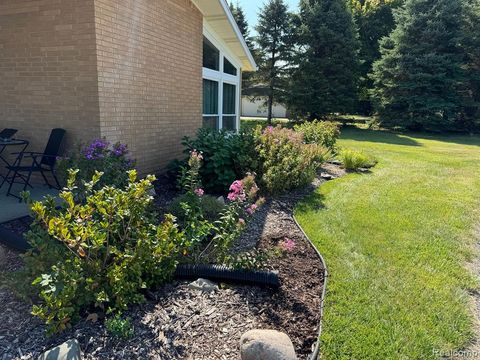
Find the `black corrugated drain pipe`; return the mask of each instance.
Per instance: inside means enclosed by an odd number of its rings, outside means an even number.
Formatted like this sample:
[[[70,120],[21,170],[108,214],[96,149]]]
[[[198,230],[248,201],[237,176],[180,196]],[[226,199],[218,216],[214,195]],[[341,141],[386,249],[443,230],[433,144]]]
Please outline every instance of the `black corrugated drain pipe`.
[[[277,272],[271,271],[263,271],[251,270],[253,271],[231,269],[229,267],[217,265],[179,265],[175,272],[174,277],[178,279],[194,279],[203,278],[223,282],[230,282],[247,284],[251,285],[266,286],[276,288],[280,287],[280,280]]]

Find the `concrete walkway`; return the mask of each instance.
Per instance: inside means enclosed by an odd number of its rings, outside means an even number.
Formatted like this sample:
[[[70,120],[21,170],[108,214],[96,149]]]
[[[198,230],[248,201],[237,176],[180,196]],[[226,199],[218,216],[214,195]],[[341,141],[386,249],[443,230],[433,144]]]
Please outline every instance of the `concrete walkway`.
[[[12,196],[7,197],[6,194],[7,190],[7,186],[5,184],[0,190],[0,223],[12,220],[29,214],[29,210],[27,205],[23,201],[21,202],[16,198]],[[33,200],[42,200],[44,196],[49,195],[56,196],[58,193],[58,191],[54,189],[49,189],[48,187],[40,185],[35,185],[33,189],[29,189],[30,194]],[[20,185],[15,185],[12,191],[15,194],[19,194],[23,187]]]

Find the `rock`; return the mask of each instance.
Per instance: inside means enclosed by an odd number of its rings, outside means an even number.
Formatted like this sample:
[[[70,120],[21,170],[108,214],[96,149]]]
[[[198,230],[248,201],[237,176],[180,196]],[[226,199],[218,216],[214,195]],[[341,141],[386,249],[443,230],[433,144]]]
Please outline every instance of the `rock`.
[[[336,178],[332,175],[327,173],[321,173],[321,178],[328,181],[335,179]]]
[[[47,351],[38,358],[38,360],[81,360],[82,358],[81,350],[78,342],[76,339],[72,339],[52,349]]]
[[[338,160],[334,159],[327,162],[334,165],[340,165],[338,166],[342,165],[342,162]]]
[[[217,200],[220,204],[224,205],[226,204],[225,202],[225,198],[223,196],[219,196],[217,199]]]
[[[219,289],[218,285],[210,281],[205,279],[199,278],[199,279],[189,284],[188,287],[190,289],[199,290],[207,292],[217,291]]]
[[[148,193],[148,195],[155,197],[157,196],[155,188],[153,188],[153,187],[149,189],[147,193]]]
[[[257,330],[259,329],[249,331],[242,335],[240,342],[241,358],[243,360],[296,360],[297,358],[294,347],[289,337],[284,333],[273,330]]]

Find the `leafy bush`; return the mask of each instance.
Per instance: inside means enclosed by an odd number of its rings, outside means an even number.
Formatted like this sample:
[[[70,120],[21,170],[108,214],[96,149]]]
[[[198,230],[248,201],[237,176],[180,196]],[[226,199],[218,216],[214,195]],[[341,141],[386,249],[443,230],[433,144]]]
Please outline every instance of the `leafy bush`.
[[[105,325],[107,330],[112,336],[123,339],[127,339],[132,337],[134,333],[133,327],[129,318],[124,319],[118,314],[110,318],[105,321]]]
[[[269,127],[262,131],[261,128],[257,128],[255,133],[257,142],[256,148],[260,161],[259,171],[262,183],[269,192],[278,193],[310,183],[315,178],[317,169],[325,160],[329,153],[327,149],[316,144],[304,144],[304,134],[288,129],[282,128],[279,126],[275,128]]]
[[[264,199],[257,199],[258,189],[253,175],[248,175],[242,180],[234,181],[230,187],[230,191],[227,197],[227,203],[216,217],[215,222],[208,218],[208,213],[203,203],[205,196],[199,173],[202,166],[203,155],[196,151],[192,151],[187,166],[182,169],[182,173],[179,180],[180,186],[185,192],[179,205],[182,211],[182,229],[187,239],[187,249],[184,254],[184,261],[198,263],[204,263],[213,262],[226,264],[228,251],[232,243],[239,235],[246,225],[246,219],[252,215],[262,203]]]
[[[168,215],[162,223],[157,225],[151,208],[153,199],[149,194],[154,177],[150,176],[137,182],[135,170],[129,171],[127,186],[122,189],[109,186],[94,191],[95,186],[101,181],[102,173],[96,173],[90,182],[85,184],[85,194],[81,197],[84,201],[76,202],[75,185],[77,171],[71,170],[66,190],[59,193],[63,202],[59,208],[53,198],[31,204],[36,218],[27,236],[32,248],[25,256],[27,277],[34,278],[33,284],[42,303],[33,306],[33,314],[45,320],[52,331],[61,331],[81,317],[87,309],[91,312],[119,313],[129,305],[143,300],[142,290],[162,283],[170,278],[176,267],[179,253],[183,251],[186,241],[174,222],[173,217]]]
[[[249,172],[255,172],[258,165],[255,150],[255,141],[252,133],[248,132],[239,134],[235,134],[225,131],[218,131],[204,128],[199,130],[196,139],[184,138],[183,144],[186,148],[186,153],[196,150],[202,153],[203,157],[203,165],[200,171],[201,178],[205,184],[206,190],[213,193],[222,193],[228,190],[229,185],[235,180],[243,177]]]
[[[224,209],[225,205],[220,202],[216,197],[209,195],[204,195],[199,199],[199,204],[202,213],[206,220],[213,222],[217,220]],[[170,205],[168,211],[177,218],[179,223],[182,224],[187,220],[187,216],[182,204],[186,203],[190,204],[198,199],[192,199],[191,194],[182,194],[174,199]]]
[[[92,141],[89,145],[82,147],[76,151],[69,153],[67,157],[60,159],[58,166],[59,176],[63,183],[67,182],[69,169],[78,169],[77,178],[79,186],[82,186],[82,182],[87,182],[91,180],[96,171],[101,171],[103,175],[96,185],[96,188],[100,188],[106,185],[113,186],[121,188],[126,186],[128,182],[127,170],[132,170],[134,166],[134,162],[128,158],[129,153],[126,145],[120,143],[116,143],[112,145],[104,139],[97,139]]]
[[[375,158],[362,152],[349,149],[342,149],[339,153],[338,157],[347,171],[348,170],[357,170],[360,168],[370,168],[376,165],[377,161]]]
[[[315,120],[311,122],[305,122],[299,125],[295,125],[294,130],[303,134],[305,143],[310,144],[316,144],[328,149],[332,152],[335,152],[336,142],[340,135],[339,124],[334,122],[326,121],[321,121]]]

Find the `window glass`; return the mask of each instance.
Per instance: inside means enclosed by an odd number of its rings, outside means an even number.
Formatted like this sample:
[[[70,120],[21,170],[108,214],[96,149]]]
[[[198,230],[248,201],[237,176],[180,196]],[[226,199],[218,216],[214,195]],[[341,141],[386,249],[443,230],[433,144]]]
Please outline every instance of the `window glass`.
[[[218,71],[219,71],[219,63],[220,53],[219,51],[207,38],[203,37],[203,67]]]
[[[237,117],[235,116],[223,116],[223,124],[222,128],[226,130],[235,131],[236,129],[236,121]]]
[[[237,70],[235,66],[228,60],[225,57],[224,59],[224,73],[236,76],[237,74]]]
[[[219,130],[219,116],[204,116],[203,119],[203,127],[215,130]]]
[[[218,115],[218,105],[219,95],[218,86],[218,82],[204,79],[203,82],[203,115],[209,115],[213,114]]]
[[[223,114],[229,115],[232,114],[236,114],[236,87],[237,86],[225,83],[223,85]]]

